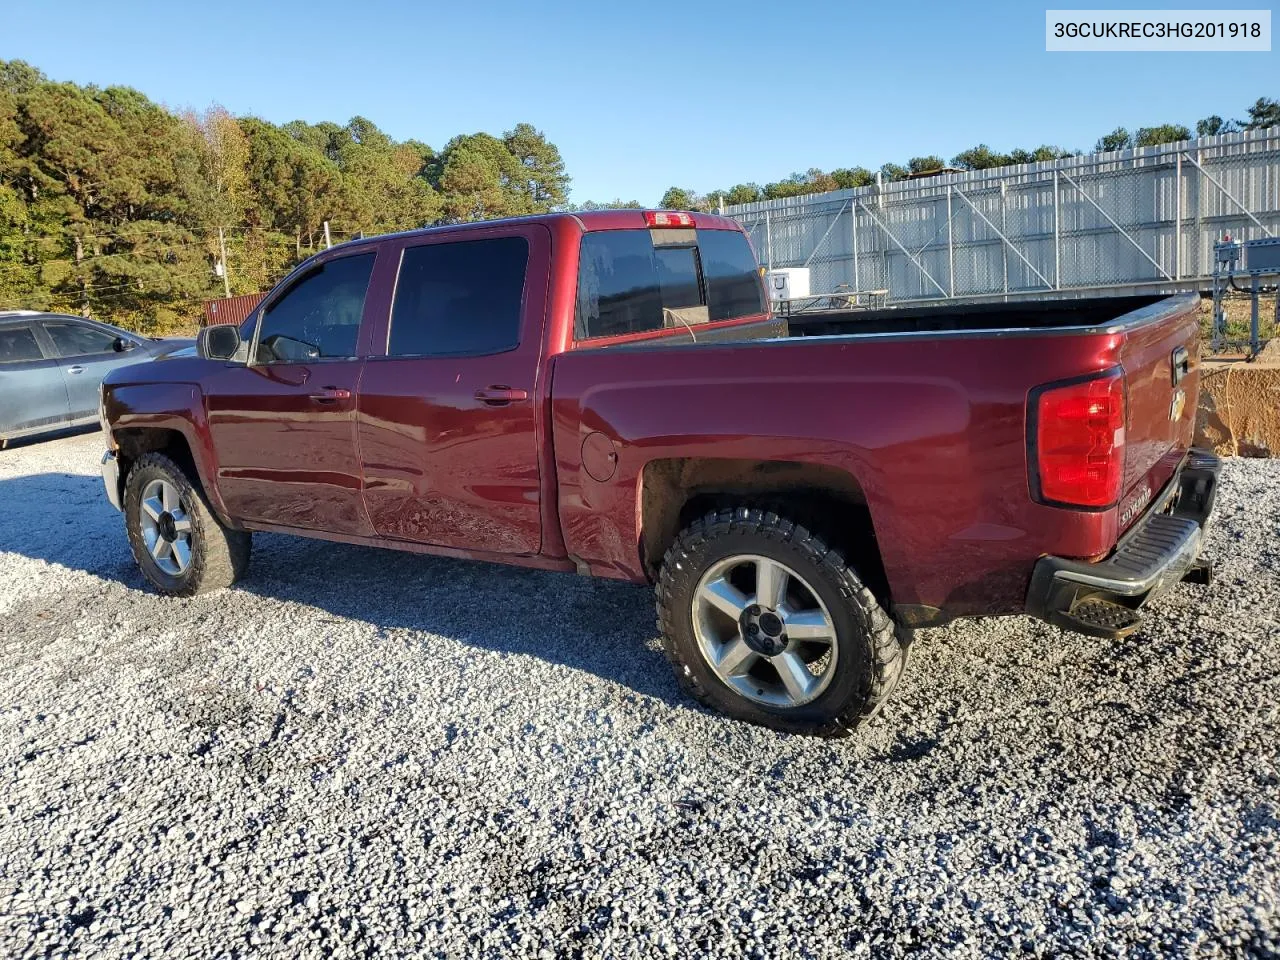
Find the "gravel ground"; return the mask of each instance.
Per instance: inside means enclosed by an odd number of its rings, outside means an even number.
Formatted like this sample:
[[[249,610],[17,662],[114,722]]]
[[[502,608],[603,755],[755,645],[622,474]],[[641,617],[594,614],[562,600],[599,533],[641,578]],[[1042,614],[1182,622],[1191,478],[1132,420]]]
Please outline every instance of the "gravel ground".
[[[1208,549],[1221,566],[1215,589],[1180,585],[1144,635],[1118,643],[1073,636],[1028,619],[980,620],[921,634],[905,683],[880,718],[851,741],[825,742],[743,726],[702,711],[681,698],[656,645],[650,592],[621,584],[269,536],[257,538],[252,574],[239,588],[192,600],[166,600],[146,592],[96,474],[96,432],[0,452],[0,784],[0,954],[7,956],[837,957],[875,955],[1276,955],[1280,950],[1277,735],[1280,723],[1280,461],[1229,462]]]

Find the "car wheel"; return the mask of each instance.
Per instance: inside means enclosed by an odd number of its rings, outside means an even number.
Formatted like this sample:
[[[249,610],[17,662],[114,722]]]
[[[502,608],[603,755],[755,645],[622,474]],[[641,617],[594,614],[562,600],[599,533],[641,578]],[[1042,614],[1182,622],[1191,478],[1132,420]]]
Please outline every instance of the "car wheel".
[[[147,580],[161,593],[178,596],[190,596],[229,586],[238,580],[247,569],[251,550],[251,534],[225,528],[213,513],[202,492],[173,460],[161,453],[148,453],[139,458],[130,471],[125,486],[124,510],[127,533],[135,559]]]
[[[658,617],[665,650],[683,687],[701,703],[736,718],[785,731],[833,736],[847,735],[877,712],[899,682],[909,646],[871,592],[843,557],[808,529],[774,512],[745,507],[712,512],[681,531],[664,558],[657,588]]]

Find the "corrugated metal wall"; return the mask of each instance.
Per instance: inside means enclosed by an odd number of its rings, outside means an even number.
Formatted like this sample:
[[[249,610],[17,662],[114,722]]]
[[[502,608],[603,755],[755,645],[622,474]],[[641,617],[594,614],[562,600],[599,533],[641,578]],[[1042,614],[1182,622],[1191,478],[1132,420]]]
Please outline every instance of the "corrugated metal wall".
[[[1213,244],[1224,231],[1243,239],[1280,234],[1280,127],[1161,146],[1000,168],[729,207],[725,210],[748,230],[762,266],[809,266],[812,292],[888,289],[891,300],[1063,292],[1122,286],[1176,289],[1196,286],[1213,272]]]
[[[203,303],[205,326],[221,324],[240,324],[251,314],[266,294],[256,293],[227,298],[221,298]]]

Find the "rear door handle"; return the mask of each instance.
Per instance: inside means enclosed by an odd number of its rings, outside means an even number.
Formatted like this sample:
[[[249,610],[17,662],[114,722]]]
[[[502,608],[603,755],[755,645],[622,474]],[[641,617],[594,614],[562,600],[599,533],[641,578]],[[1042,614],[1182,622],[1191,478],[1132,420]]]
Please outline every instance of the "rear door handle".
[[[476,391],[475,395],[476,399],[493,406],[501,406],[509,404],[514,401],[523,401],[528,399],[528,393],[525,389],[513,388],[503,385],[493,385]]]
[[[69,374],[76,375],[82,373],[84,369],[82,365],[72,365],[65,370]]]
[[[330,387],[325,387],[319,392],[310,395],[310,399],[319,403],[332,403],[342,400],[350,399],[351,395],[350,390],[344,388]]]

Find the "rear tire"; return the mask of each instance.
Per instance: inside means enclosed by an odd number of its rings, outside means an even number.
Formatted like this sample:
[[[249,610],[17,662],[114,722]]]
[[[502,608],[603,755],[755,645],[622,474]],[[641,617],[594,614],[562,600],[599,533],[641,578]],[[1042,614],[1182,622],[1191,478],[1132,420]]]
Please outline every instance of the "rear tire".
[[[910,637],[900,633],[867,586],[841,555],[808,529],[776,513],[743,506],[711,512],[681,531],[664,558],[657,586],[658,619],[666,653],[683,688],[701,703],[734,718],[784,731],[837,737],[846,736],[876,714],[899,682],[906,660]]]
[[[153,452],[140,457],[129,472],[124,491],[124,511],[127,534],[136,562],[149,583],[160,593],[175,596],[192,596],[233,585],[247,570],[251,551],[251,534],[226,528],[215,516],[199,486],[190,481],[180,466],[166,455]]]

